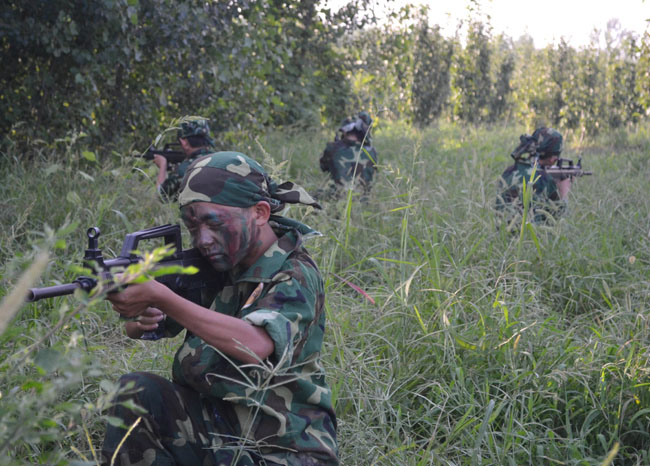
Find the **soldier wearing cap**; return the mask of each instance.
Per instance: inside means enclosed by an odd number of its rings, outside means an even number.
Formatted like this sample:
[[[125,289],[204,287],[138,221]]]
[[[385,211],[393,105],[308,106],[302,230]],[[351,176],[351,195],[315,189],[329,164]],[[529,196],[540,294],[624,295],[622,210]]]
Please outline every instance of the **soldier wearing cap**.
[[[320,207],[302,188],[290,182],[277,185],[258,163],[238,152],[217,152],[198,159],[188,168],[179,193],[180,215],[191,235],[193,243],[223,278],[223,284],[202,306],[183,299],[155,280],[130,286],[108,298],[117,312],[126,317],[140,316],[138,321],[127,322],[127,334],[134,339],[153,331],[170,338],[185,329],[185,337],[173,360],[172,381],[146,372],[123,375],[120,385],[134,389],[119,396],[111,413],[129,427],[142,418],[117,452],[126,430],[109,424],[102,452],[104,465],[116,454],[117,464],[130,465],[176,464],[181,465],[338,465],[335,415],[332,408],[332,394],[319,359],[325,330],[324,289],[320,272],[303,246],[303,238],[318,233],[300,222],[277,215],[288,202]],[[130,410],[133,403],[145,409],[141,412]]]
[[[330,180],[329,195],[335,196],[343,190],[348,189],[357,185],[361,188],[364,198],[369,193],[377,165],[377,154],[372,145],[370,131],[372,120],[367,112],[360,112],[356,117],[344,119],[338,131],[337,137],[334,142],[328,143],[319,161],[321,170],[330,174]]]
[[[185,160],[179,164],[171,174],[168,174],[168,162],[166,158],[160,155],[155,155],[153,161],[158,166],[159,170],[157,177],[157,185],[158,191],[162,199],[169,202],[176,201],[181,181],[187,169],[196,159],[213,151],[214,142],[210,136],[210,132],[208,124],[208,120],[202,119],[183,121],[177,132],[177,138],[181,146],[182,151],[186,154]]]
[[[532,136],[524,135],[520,136],[520,145],[510,154],[516,162],[504,171],[499,180],[499,194],[497,198],[496,207],[508,224],[510,229],[521,215],[523,208],[523,186],[525,182],[528,189],[532,189],[531,204],[531,217],[535,223],[545,222],[550,217],[556,216],[564,210],[566,203],[566,198],[571,187],[571,178],[560,180],[555,180],[544,171],[542,167],[548,167],[556,164],[563,148],[563,139],[561,134],[553,128],[541,127],[536,129]],[[528,154],[528,158],[523,158],[524,154]]]

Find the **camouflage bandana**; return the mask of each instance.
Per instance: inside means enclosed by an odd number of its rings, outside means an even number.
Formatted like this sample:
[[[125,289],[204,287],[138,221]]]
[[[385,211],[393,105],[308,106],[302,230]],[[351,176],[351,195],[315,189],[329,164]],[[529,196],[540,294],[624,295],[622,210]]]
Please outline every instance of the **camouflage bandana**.
[[[186,138],[195,136],[204,138],[208,141],[210,145],[214,145],[214,142],[210,136],[210,130],[208,124],[208,120],[202,119],[183,121],[180,128],[177,132],[177,138]]]
[[[542,127],[536,129],[531,138],[535,145],[536,154],[542,159],[561,154],[563,147],[563,137],[558,131],[552,128]]]
[[[287,203],[308,205],[320,209],[321,207],[303,188],[291,182],[286,182],[279,185],[272,181],[264,169],[256,162],[244,154],[236,152],[217,152],[198,159],[189,167],[182,182],[179,198],[179,204],[181,208],[193,202],[208,202],[217,204],[243,208],[252,206],[261,200],[270,203],[272,214],[281,211]]]

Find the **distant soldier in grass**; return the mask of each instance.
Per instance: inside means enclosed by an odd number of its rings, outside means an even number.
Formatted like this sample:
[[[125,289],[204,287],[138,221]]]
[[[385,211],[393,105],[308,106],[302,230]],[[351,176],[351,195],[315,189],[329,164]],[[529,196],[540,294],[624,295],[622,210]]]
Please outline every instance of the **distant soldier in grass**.
[[[541,168],[555,165],[563,149],[563,139],[561,134],[553,128],[539,127],[531,136],[525,135],[520,136],[520,145],[510,154],[516,162],[504,171],[499,181],[499,194],[497,198],[496,207],[511,229],[523,211],[523,186],[525,181],[527,189],[532,189],[529,217],[535,222],[540,223],[546,221],[550,215],[554,217],[562,213],[566,204],[566,198],[571,187],[571,177],[561,180],[555,180]],[[524,158],[524,153],[529,156]]]
[[[185,300],[157,281],[135,284],[109,297],[115,310],[125,317],[140,317],[126,324],[128,337],[140,338],[154,332],[169,338],[186,329],[185,339],[174,357],[172,381],[144,371],[122,376],[120,384],[134,389],[119,397],[111,413],[129,427],[143,416],[117,453],[117,465],[286,465],[338,465],[335,415],[332,409],[332,393],[325,381],[320,355],[325,328],[324,289],[320,272],[303,246],[303,237],[318,233],[299,222],[272,213],[281,211],[286,203],[299,203],[321,208],[303,189],[288,181],[278,186],[258,163],[238,152],[219,152],[197,159],[188,169],[179,193],[180,214],[196,246],[225,281],[220,289],[207,291],[203,306]],[[103,448],[103,464],[109,464],[127,430],[109,424]],[[142,407],[144,411],[131,410],[133,403]]]
[[[214,152],[213,148],[214,142],[210,136],[210,131],[207,120],[203,119],[183,121],[177,132],[177,138],[181,146],[182,151],[186,154],[186,159],[175,168],[172,173],[168,174],[168,162],[166,158],[160,155],[155,155],[153,161],[158,166],[159,170],[157,177],[157,185],[158,191],[162,199],[168,202],[174,201],[177,199],[181,181],[188,167],[198,158],[209,153]]]
[[[344,120],[339,129],[340,134],[334,142],[328,143],[319,161],[321,170],[330,174],[331,182],[326,196],[334,197],[342,191],[348,189],[356,184],[361,188],[364,197],[368,196],[376,169],[377,154],[372,145],[370,130],[372,125],[372,120],[367,112],[361,112],[355,117]]]

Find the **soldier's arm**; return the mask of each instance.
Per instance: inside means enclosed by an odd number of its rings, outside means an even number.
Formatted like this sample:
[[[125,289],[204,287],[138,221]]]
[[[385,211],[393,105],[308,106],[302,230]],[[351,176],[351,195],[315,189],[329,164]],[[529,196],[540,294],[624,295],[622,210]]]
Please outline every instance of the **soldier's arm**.
[[[561,180],[556,180],[556,184],[559,192],[560,199],[564,200],[567,197],[571,187],[572,183],[572,177],[568,177],[568,178]]]
[[[112,303],[115,310],[125,317],[132,317],[144,314],[148,308],[155,307],[173,319],[185,328],[222,352],[245,363],[257,363],[259,359],[265,359],[274,352],[274,343],[264,329],[253,325],[239,318],[230,316],[205,308],[178,295],[163,284],[156,281],[150,281],[139,284],[133,284],[120,293],[111,294],[107,299]],[[249,353],[253,352],[254,356]]]
[[[166,158],[160,155],[154,155],[153,161],[159,169],[157,176],[157,187],[159,188],[164,181],[167,177],[167,168],[168,162]]]

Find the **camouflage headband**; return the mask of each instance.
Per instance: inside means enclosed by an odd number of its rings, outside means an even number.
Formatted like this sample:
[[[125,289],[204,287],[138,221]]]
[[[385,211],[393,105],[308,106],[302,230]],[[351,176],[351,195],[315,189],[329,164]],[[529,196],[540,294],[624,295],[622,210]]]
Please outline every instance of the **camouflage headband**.
[[[217,152],[198,159],[190,165],[182,182],[179,198],[179,206],[183,207],[194,202],[208,202],[223,205],[238,207],[251,207],[261,200],[269,203],[274,214],[284,208],[285,203],[298,203],[312,206],[320,209],[321,207],[303,188],[291,182],[287,182],[277,185],[259,164],[244,154],[236,152]]]
[[[195,120],[191,120],[182,122],[180,127],[177,131],[177,138],[202,137],[207,141],[209,145],[214,145],[214,141],[210,136],[210,131],[208,123],[208,120],[202,119]]]

